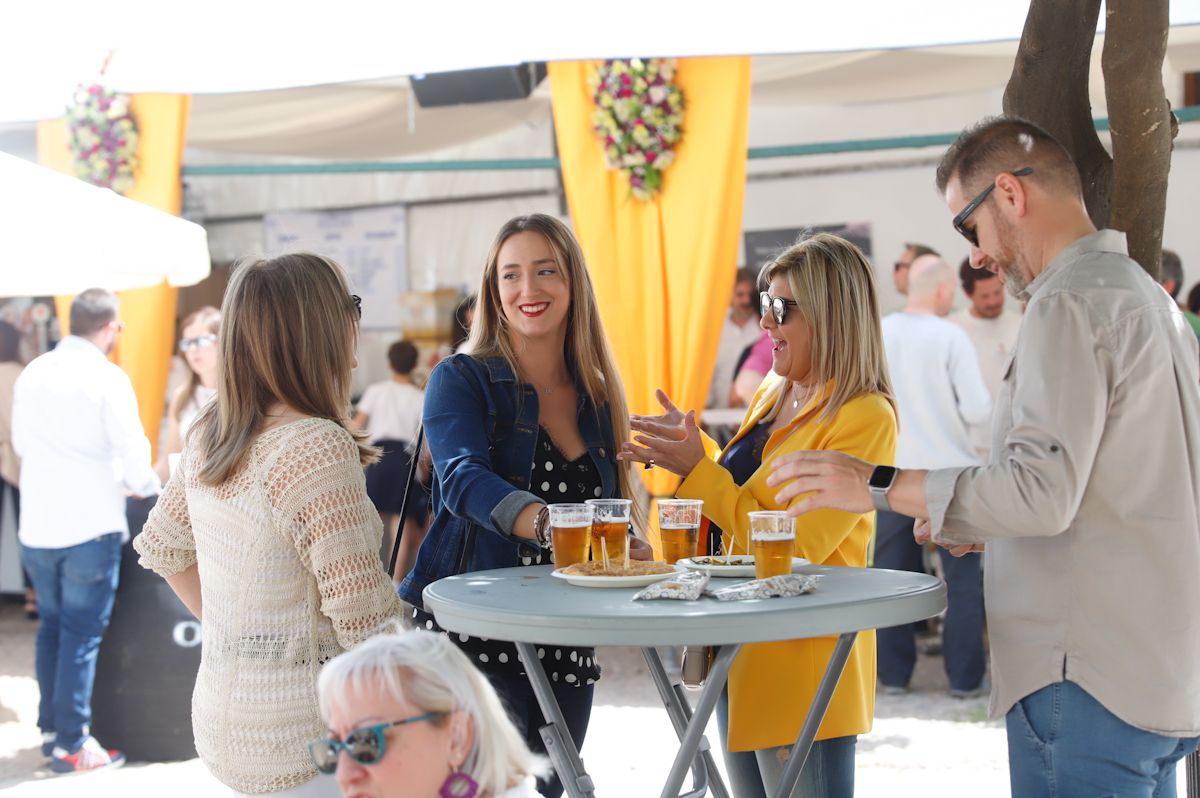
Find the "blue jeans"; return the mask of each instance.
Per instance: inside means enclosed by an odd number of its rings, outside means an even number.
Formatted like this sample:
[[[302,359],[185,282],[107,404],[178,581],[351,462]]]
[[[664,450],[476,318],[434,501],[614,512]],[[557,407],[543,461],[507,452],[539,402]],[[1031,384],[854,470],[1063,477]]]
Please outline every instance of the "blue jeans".
[[[852,798],[854,790],[856,735],[815,741],[791,798]],[[728,691],[724,689],[717,704],[717,718],[730,789],[734,798],[767,798],[777,787],[786,765],[786,759],[780,760],[780,751],[791,746],[770,748],[755,751],[731,752],[728,745]]]
[[[938,550],[947,586],[947,607],[943,632],[943,660],[951,689],[968,691],[980,688],[986,667],[983,640],[984,608],[980,554],[969,554],[957,559],[939,546]],[[914,520],[910,517],[888,512],[879,512],[874,567],[917,572],[923,571],[923,553],[913,536]],[[886,686],[907,687],[911,678],[917,657],[912,623],[877,630],[877,661],[879,681]]]
[[[1012,795],[1022,798],[1173,798],[1176,794],[1176,762],[1197,748],[1200,738],[1167,737],[1142,730],[1121,721],[1076,683],[1063,681],[1038,690],[1015,704],[1006,717]]]
[[[85,740],[91,717],[91,701],[98,650],[111,615],[118,580],[122,546],[122,533],[109,533],[79,545],[56,549],[21,546],[22,559],[37,592],[40,623],[36,639],[35,664],[40,693],[38,724],[42,732],[56,735],[55,745],[71,753],[76,752]]]

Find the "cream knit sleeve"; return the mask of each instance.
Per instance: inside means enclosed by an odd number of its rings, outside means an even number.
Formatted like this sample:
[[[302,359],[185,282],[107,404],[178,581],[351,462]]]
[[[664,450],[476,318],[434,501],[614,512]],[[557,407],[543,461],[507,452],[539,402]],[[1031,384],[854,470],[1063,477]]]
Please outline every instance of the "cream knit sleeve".
[[[383,569],[378,555],[383,531],[381,520],[366,492],[363,467],[359,463],[357,446],[347,431],[331,422],[294,439],[268,470],[265,482],[280,528],[289,534],[302,562],[316,578],[320,599],[320,612],[330,619],[339,644],[347,649],[379,629],[386,622],[399,619],[403,608],[392,584]]]
[[[197,562],[196,547],[185,492],[186,475],[191,465],[185,453],[151,511],[141,533],[133,540],[133,546],[140,556],[139,564],[165,578],[180,573]]]

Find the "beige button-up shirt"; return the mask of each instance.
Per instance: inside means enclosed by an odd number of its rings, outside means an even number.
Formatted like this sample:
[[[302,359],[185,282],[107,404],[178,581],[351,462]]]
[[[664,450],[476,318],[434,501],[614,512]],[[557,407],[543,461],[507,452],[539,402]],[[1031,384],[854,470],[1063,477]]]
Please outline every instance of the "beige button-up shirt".
[[[1104,229],[1067,246],[1026,289],[1027,313],[996,400],[990,465],[930,472],[924,484],[935,542],[986,543],[985,591],[992,664],[991,714],[1000,717],[1028,694],[1065,679],[1077,683],[1122,720],[1141,729],[1169,736],[1200,735],[1200,379],[1196,336],[1167,294],[1128,256],[1123,233]]]

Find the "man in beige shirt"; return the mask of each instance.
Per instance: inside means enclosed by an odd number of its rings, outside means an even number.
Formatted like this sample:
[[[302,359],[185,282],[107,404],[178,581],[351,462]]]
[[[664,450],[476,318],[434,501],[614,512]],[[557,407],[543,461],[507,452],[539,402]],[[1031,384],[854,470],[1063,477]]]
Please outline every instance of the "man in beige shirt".
[[[1173,796],[1177,761],[1197,747],[1200,724],[1200,380],[1196,337],[1173,302],[1127,254],[1123,233],[1094,229],[1083,203],[1077,171],[1064,149],[1044,131],[1026,122],[1000,118],[967,131],[946,151],[937,176],[958,230],[971,242],[971,264],[1001,274],[1010,292],[1028,303],[1023,325],[996,399],[992,441],[995,454],[988,466],[920,471],[878,467],[843,454],[807,452],[781,458],[771,481],[796,515],[824,506],[863,513],[874,505],[924,519],[916,534],[960,553],[986,549],[985,592],[993,672],[992,714],[1006,715],[1013,796]]]

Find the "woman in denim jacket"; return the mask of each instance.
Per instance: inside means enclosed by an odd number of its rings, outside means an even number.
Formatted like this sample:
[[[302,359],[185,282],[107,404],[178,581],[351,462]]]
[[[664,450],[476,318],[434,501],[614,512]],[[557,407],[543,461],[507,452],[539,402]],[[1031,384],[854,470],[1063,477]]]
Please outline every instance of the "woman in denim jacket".
[[[439,363],[426,388],[424,426],[434,466],[432,500],[435,517],[412,570],[400,585],[401,596],[414,606],[413,621],[419,628],[438,629],[434,617],[423,610],[421,592],[427,584],[450,574],[552,562],[550,552],[538,543],[534,522],[546,503],[575,502],[590,498],[631,497],[632,471],[615,456],[629,438],[629,418],[623,390],[600,319],[591,282],[580,247],[568,228],[553,217],[537,214],[512,219],[502,227],[492,245],[483,274],[476,315],[465,350]],[[544,722],[513,644],[455,634],[450,635],[496,686],[533,751],[545,752],[538,730]],[[545,646],[538,650],[573,738],[582,745],[591,709],[593,686],[600,672],[592,649]],[[563,790],[555,776],[538,785],[544,796],[559,796]],[[631,557],[650,558],[649,545],[632,539]]]

